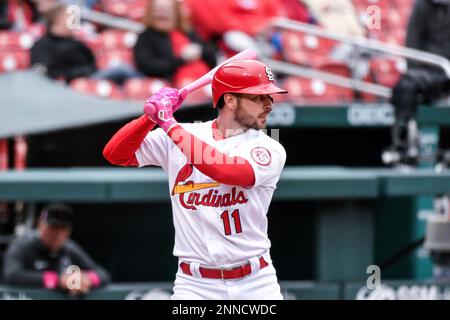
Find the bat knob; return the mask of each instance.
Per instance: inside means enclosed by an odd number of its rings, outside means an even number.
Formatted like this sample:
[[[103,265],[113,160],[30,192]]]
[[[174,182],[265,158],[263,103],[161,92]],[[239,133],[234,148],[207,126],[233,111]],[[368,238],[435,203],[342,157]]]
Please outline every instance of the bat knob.
[[[152,103],[148,102],[147,102],[144,107],[144,113],[153,118],[155,116],[156,110],[155,106]]]

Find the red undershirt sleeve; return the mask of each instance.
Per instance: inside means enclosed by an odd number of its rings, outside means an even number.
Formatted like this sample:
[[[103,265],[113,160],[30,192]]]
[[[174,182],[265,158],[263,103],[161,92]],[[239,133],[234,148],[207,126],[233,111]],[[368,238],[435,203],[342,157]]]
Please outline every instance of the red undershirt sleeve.
[[[231,157],[221,152],[190,133],[179,124],[168,130],[168,135],[177,146],[185,155],[190,162],[201,172],[212,179],[223,184],[240,186],[245,187],[250,187],[254,185],[255,181],[255,175],[251,164],[245,159],[241,157]]]
[[[141,144],[149,132],[157,125],[149,119],[147,115],[144,115],[139,118],[132,121],[123,127],[112,137],[103,150],[103,155],[111,164],[123,166],[138,166],[138,162],[135,155],[136,150],[138,150]]]

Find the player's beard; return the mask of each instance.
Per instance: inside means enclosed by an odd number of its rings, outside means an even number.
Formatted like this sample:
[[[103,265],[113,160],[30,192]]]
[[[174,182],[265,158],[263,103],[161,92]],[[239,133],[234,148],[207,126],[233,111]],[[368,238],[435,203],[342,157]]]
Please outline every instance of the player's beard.
[[[262,129],[266,127],[265,121],[262,125],[258,124],[258,117],[256,117],[247,112],[242,106],[240,100],[237,101],[237,106],[235,114],[235,122],[239,124],[244,130],[253,129],[257,130]]]

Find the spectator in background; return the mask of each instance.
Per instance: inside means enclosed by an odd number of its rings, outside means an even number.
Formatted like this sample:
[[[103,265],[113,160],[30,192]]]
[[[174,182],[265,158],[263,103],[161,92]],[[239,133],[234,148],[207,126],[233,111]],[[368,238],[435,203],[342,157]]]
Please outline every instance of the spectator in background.
[[[214,48],[202,43],[196,34],[194,33],[189,24],[187,11],[184,11],[181,3],[175,0],[149,0],[143,23],[146,27],[145,31],[140,34],[134,48],[134,57],[138,70],[150,77],[159,77],[164,78],[170,81],[176,86],[180,86],[179,82],[186,74],[192,78],[196,78],[202,75],[215,66],[216,62]]]
[[[263,29],[272,18],[282,16],[284,12],[281,0],[186,0],[187,3],[192,13],[193,22],[198,33],[205,40],[215,42],[225,52],[228,57],[241,50],[249,48],[254,50],[258,49],[253,38]]]
[[[10,285],[43,287],[49,289],[55,289],[59,288],[67,291],[72,294],[84,294],[95,288],[110,282],[110,275],[102,268],[74,241],[69,239],[72,227],[72,210],[67,206],[59,204],[53,204],[43,208],[39,219],[37,231],[14,240],[9,246],[4,258],[4,281]],[[68,287],[68,280],[70,275],[67,271],[72,264],[77,266],[81,269],[78,288]]]
[[[351,0],[303,0],[309,11],[317,21],[318,24],[331,31],[347,35],[360,36],[364,36],[364,28],[359,23],[355,13],[355,9]]]
[[[96,64],[94,56],[88,47],[81,42],[74,38],[74,30],[67,27],[67,18],[66,7],[63,5],[59,5],[47,13],[48,21],[47,30],[47,34],[37,41],[31,49],[31,66],[38,66],[50,77],[54,79],[63,79],[68,82],[79,77],[87,77],[92,75],[96,70]]]
[[[33,1],[40,16],[46,19],[47,19],[49,14],[58,6],[61,4],[59,0],[33,0]]]
[[[392,103],[395,108],[395,123],[392,129],[392,145],[390,149],[399,153],[406,164],[415,164],[417,160],[419,145],[417,134],[415,118],[418,105],[420,100],[428,102],[441,98],[450,92],[450,82],[442,69],[428,64],[424,64],[411,60],[408,64],[408,69],[393,89]],[[440,55],[450,59],[450,0],[416,0],[408,25],[406,41],[406,46],[412,48],[421,50]]]
[[[306,5],[303,0],[282,0],[283,8],[285,12],[284,14],[288,19],[297,21],[305,23],[316,24],[316,21],[314,17],[311,13]]]
[[[23,0],[0,0],[0,29],[9,29],[13,31],[23,31],[27,29],[37,20],[38,16],[36,9],[34,5],[31,1]]]
[[[127,65],[119,65],[103,70],[97,70],[95,58],[90,49],[82,42],[75,37],[76,33],[76,28],[69,28],[67,24],[68,19],[67,6],[60,4],[51,9],[47,14],[48,19],[47,34],[37,41],[31,49],[31,65],[41,70],[53,79],[64,80],[68,82],[81,77],[87,77],[98,80],[104,79],[113,81],[121,85],[128,78],[143,76],[131,66]]]
[[[280,0],[187,0],[187,4],[192,12],[193,17],[193,21],[197,31],[204,39],[208,40],[222,37],[225,32],[237,30],[254,37],[267,23],[269,19],[282,15],[282,5]]]

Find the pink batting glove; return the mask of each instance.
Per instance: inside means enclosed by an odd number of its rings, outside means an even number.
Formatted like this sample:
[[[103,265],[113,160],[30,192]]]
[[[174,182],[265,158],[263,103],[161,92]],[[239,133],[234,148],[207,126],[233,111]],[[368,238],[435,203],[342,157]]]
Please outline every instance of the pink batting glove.
[[[144,112],[148,115],[150,119],[158,124],[163,130],[167,132],[171,127],[178,122],[173,118],[173,112],[178,109],[181,105],[187,94],[186,91],[179,92],[177,89],[165,87],[157,91],[154,96],[150,97],[147,101],[144,107]]]

